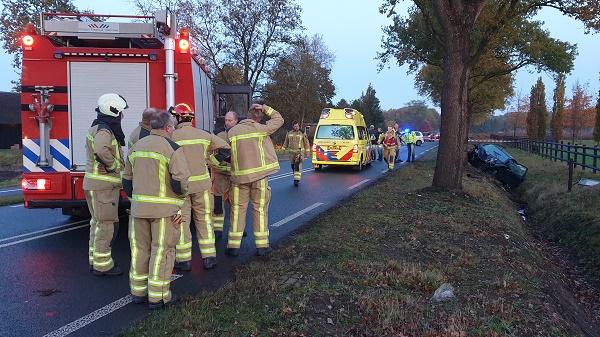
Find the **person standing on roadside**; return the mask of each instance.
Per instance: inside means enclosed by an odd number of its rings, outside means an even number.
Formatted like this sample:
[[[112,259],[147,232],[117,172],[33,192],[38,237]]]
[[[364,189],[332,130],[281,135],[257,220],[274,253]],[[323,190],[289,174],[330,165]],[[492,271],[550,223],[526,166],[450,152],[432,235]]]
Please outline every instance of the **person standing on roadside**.
[[[96,110],[97,117],[93,122],[88,132],[86,144],[87,161],[83,184],[86,199],[91,216],[90,223],[89,248],[89,269],[97,276],[114,276],[121,275],[122,271],[114,262],[112,258],[112,246],[118,233],[119,225],[118,209],[120,196],[121,182],[120,174],[124,167],[122,148],[125,144],[125,136],[122,130],[121,125],[124,110],[128,108],[126,100],[120,95],[110,92],[99,97]]]
[[[150,135],[140,140],[130,149],[123,177],[123,187],[131,202],[131,212],[129,226],[129,238],[131,250],[130,289],[135,303],[144,303],[148,300],[150,309],[156,309],[171,305],[177,301],[177,296],[170,291],[171,275],[175,260],[175,247],[180,237],[180,228],[182,220],[181,210],[188,190],[188,181],[190,174],[185,157],[184,149],[170,139],[177,123],[168,111],[160,111],[152,118]]]
[[[278,159],[270,136],[283,125],[284,120],[279,112],[267,105],[254,103],[248,113],[248,119],[241,121],[227,132],[230,141],[232,150],[231,163],[231,176],[232,186],[230,199],[231,205],[231,223],[228,236],[227,254],[231,256],[238,256],[246,220],[246,214],[248,202],[252,202],[253,210],[253,223],[255,244],[257,249],[256,254],[260,256],[269,254],[272,250],[269,243],[268,210],[271,197],[271,190],[268,184],[268,176],[278,171],[279,167]],[[270,118],[265,124],[260,123],[263,117]]]
[[[230,163],[211,160],[210,165],[211,169],[212,187],[212,191],[214,196],[213,219],[213,224],[216,238],[221,239],[224,228],[224,216],[225,204],[228,199],[231,186],[231,167]],[[224,121],[225,129],[217,133],[217,136],[225,141],[228,141],[227,131],[237,124],[239,119],[237,113],[233,111],[230,111],[225,114]]]

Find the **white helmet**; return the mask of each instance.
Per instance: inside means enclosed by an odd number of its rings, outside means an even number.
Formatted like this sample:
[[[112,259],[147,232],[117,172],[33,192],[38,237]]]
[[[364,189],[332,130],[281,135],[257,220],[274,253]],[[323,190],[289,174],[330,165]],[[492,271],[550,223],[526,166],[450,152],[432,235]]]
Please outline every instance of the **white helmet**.
[[[113,93],[109,93],[103,95],[99,97],[98,102],[98,106],[96,109],[96,111],[102,114],[114,117],[118,117],[121,113],[121,112],[129,107],[125,99],[120,95]]]

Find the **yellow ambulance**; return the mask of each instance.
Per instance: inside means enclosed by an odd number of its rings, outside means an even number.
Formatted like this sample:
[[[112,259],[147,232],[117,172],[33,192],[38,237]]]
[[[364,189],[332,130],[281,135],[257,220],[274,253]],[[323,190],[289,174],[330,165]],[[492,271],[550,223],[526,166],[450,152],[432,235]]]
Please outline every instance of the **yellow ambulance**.
[[[312,153],[312,163],[315,170],[319,170],[325,165],[332,165],[351,166],[355,169],[361,171],[365,165],[370,165],[372,161],[371,153],[371,144],[367,127],[363,116],[359,111],[350,108],[340,109],[327,108],[322,110],[319,122],[316,129],[313,140]]]

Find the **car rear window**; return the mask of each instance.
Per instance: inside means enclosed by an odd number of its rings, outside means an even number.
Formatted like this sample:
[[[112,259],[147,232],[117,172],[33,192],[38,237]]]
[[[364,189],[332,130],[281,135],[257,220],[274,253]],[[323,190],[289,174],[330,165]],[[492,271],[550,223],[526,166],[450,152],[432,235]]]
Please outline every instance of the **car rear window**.
[[[508,162],[512,158],[506,151],[499,147],[495,145],[487,144],[488,145],[483,145],[483,147],[488,156],[491,156],[495,158],[500,162],[504,163]]]
[[[322,125],[318,127],[316,135],[316,139],[325,139],[346,140],[353,140],[355,136],[354,135],[354,131],[352,125]]]

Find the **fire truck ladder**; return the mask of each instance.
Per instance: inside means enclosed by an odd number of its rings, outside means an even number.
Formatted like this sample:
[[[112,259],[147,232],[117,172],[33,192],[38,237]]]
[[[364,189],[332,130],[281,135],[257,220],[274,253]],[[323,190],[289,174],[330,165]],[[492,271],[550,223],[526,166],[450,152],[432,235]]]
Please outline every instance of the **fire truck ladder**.
[[[80,39],[86,39],[109,40],[120,38],[139,39],[150,39],[157,38],[161,35],[158,34],[155,16],[106,15],[98,14],[56,13],[42,13],[40,16],[42,35],[61,37],[76,37]],[[109,18],[115,18],[119,20],[126,19],[140,22],[117,22],[105,21]]]

